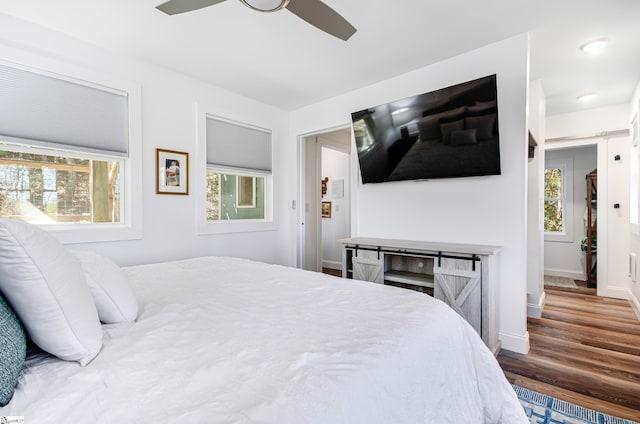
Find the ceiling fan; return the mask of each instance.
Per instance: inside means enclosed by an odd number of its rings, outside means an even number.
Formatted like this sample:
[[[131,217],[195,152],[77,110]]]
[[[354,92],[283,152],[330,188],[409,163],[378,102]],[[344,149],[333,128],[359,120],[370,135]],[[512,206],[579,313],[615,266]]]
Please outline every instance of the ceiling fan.
[[[240,0],[243,4],[252,9],[263,12],[274,12],[285,8],[300,18],[321,30],[329,34],[346,41],[356,32],[356,29],[343,17],[320,0]],[[169,15],[177,14],[191,11],[214,5],[227,0],[168,0],[155,8]]]

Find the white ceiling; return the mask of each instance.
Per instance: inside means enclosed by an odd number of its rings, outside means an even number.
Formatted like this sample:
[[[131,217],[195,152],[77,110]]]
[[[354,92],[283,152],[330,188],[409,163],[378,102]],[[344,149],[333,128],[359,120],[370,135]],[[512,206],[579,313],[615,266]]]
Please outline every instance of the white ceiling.
[[[255,12],[233,0],[185,14],[168,16],[154,8],[164,0],[0,0],[0,11],[54,29],[103,47],[161,65],[229,90],[287,110],[291,110],[413,70],[478,47],[528,31],[531,35],[531,79],[542,79],[547,98],[547,115],[628,102],[640,77],[640,0],[451,0],[444,2],[429,0],[324,0],[359,30],[352,38],[345,42],[321,32],[286,10],[274,13]],[[608,36],[611,45],[600,54],[588,55],[577,49],[586,40]],[[586,91],[597,91],[600,97],[586,105],[577,104],[576,97]]]

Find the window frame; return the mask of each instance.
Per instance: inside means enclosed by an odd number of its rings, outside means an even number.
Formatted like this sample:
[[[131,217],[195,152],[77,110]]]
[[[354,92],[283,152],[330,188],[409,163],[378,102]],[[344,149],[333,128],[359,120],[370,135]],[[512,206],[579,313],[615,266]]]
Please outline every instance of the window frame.
[[[562,206],[562,232],[550,232],[544,231],[544,241],[573,243],[574,239],[574,235],[573,187],[574,183],[573,170],[573,160],[570,158],[563,159],[549,159],[545,161],[545,174],[547,169],[561,169],[562,183],[561,182],[562,194],[561,198]],[[544,218],[544,205],[549,198],[546,197],[546,185],[543,189],[545,194],[543,201],[543,220]]]
[[[271,160],[273,165],[273,152],[275,133],[257,125],[252,125],[235,120],[224,118],[209,112],[202,104],[196,104],[197,124],[197,152],[195,162],[196,181],[195,186],[195,192],[197,197],[196,206],[196,231],[198,235],[259,232],[266,231],[274,231],[278,228],[273,216],[274,194],[273,190],[274,182],[274,176],[273,172],[231,167],[207,165],[207,140],[206,123],[207,117],[226,121],[271,133]],[[207,220],[207,185],[206,174],[213,171],[223,173],[231,173],[237,175],[264,177],[264,219],[213,220]]]
[[[41,225],[35,224],[52,234],[62,243],[69,244],[142,239],[142,133],[141,86],[137,83],[43,56],[33,55],[26,57],[10,52],[3,51],[3,64],[48,76],[60,77],[70,82],[95,88],[99,87],[107,90],[114,90],[125,93],[127,98],[127,116],[128,156],[118,158],[123,160],[121,175],[121,223],[88,223]],[[75,151],[71,148],[64,148],[51,144],[51,148],[42,145],[34,146],[36,140],[21,139],[12,137],[1,137],[0,141],[15,145],[28,146],[29,152],[35,152],[34,148],[50,152],[63,150],[65,154],[71,153],[83,158],[90,156],[102,156],[98,153]]]

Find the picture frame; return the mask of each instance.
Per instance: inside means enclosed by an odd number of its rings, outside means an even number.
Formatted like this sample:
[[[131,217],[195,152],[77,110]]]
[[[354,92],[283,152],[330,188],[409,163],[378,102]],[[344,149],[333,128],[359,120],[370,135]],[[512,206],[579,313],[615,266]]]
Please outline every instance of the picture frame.
[[[344,198],[344,180],[342,179],[337,179],[339,180],[334,180],[332,183],[332,196],[330,197],[338,199]]]
[[[322,218],[331,218],[332,205],[332,201],[323,201],[321,207],[321,214]]]
[[[188,178],[189,172],[189,153],[177,151],[156,148],[156,194],[164,194],[189,195],[189,182]]]

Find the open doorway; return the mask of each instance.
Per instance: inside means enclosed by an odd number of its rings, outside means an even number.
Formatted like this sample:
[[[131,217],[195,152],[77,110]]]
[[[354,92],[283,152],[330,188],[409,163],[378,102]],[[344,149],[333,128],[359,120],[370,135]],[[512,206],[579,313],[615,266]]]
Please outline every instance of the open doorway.
[[[337,275],[342,267],[342,254],[337,239],[350,237],[351,195],[350,194],[351,132],[350,126],[302,136],[300,140],[299,170],[300,168],[299,220],[298,267],[312,271],[320,272],[324,269],[330,271]]]
[[[545,144],[545,157],[549,156],[550,152],[591,146],[595,145],[597,153],[597,202],[595,233],[596,295],[600,296],[627,299],[629,295],[630,279],[629,273],[630,263],[630,206],[632,202],[630,192],[630,141],[626,129],[590,137],[582,137],[577,140],[560,140]],[[587,206],[583,203],[575,214],[579,217],[580,232],[574,235],[574,242],[581,241],[587,236],[584,215]],[[548,272],[552,252],[545,242],[545,264],[544,269]],[[586,175],[578,175],[575,182],[586,189],[587,182]],[[574,196],[574,200],[583,202],[586,196]],[[590,167],[585,167],[579,173],[588,172]],[[578,246],[574,250],[581,251]],[[592,239],[587,243],[593,243]],[[574,163],[574,174],[576,168]]]
[[[598,186],[597,182],[598,160],[597,144],[558,149],[546,150],[545,158],[544,245],[544,283],[546,288],[586,289],[591,287],[594,295],[597,284],[598,250],[597,241],[597,224]]]

